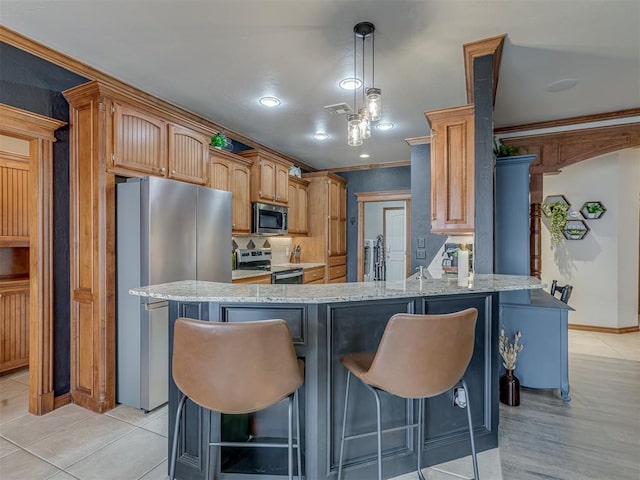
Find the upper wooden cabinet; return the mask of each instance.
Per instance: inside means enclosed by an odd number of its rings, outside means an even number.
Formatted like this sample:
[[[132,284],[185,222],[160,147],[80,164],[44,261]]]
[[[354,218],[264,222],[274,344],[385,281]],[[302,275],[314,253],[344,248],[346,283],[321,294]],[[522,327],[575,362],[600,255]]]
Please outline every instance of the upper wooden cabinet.
[[[111,111],[113,116],[113,153],[111,159],[111,168],[129,170],[149,175],[166,176],[167,156],[166,129],[166,122],[145,110],[113,100]]]
[[[470,233],[474,230],[474,105],[465,105],[424,113],[431,126],[431,213],[432,233]]]
[[[251,202],[263,202],[287,206],[289,201],[289,168],[293,164],[277,156],[262,150],[250,150],[252,151],[239,152],[238,155],[254,160],[251,173]]]
[[[294,234],[299,235],[308,233],[307,210],[307,193],[308,181],[297,177],[289,176],[289,199],[288,222],[288,230],[289,234]]]
[[[188,128],[180,126],[171,123],[168,128],[168,177],[172,179],[203,185],[208,182],[207,170],[209,155],[209,138],[203,134]]]
[[[30,193],[29,172],[29,156],[25,157],[25,161],[15,160],[16,154],[12,160],[0,155],[0,247],[21,246],[29,247],[29,197]]]
[[[211,148],[210,151],[210,178],[209,187],[232,192],[232,232],[238,234],[251,233],[251,204],[249,195],[251,170],[252,161],[248,159],[223,151]]]
[[[208,178],[209,137],[205,133],[165,120],[148,107],[105,96],[101,98],[104,105],[110,105],[113,134],[113,145],[106,145],[107,151],[112,150],[107,166],[111,172],[126,176],[149,175],[159,176],[201,185],[207,184]]]

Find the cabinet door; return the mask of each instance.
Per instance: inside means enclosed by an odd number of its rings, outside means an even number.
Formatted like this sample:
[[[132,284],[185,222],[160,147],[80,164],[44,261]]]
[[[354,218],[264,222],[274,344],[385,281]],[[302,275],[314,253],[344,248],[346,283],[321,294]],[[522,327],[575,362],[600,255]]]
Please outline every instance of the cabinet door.
[[[328,185],[329,189],[328,194],[329,211],[328,240],[329,240],[328,251],[328,255],[341,255],[343,247],[341,239],[340,212],[341,184],[332,179],[328,179]]]
[[[289,194],[289,179],[288,166],[281,164],[276,162],[275,167],[276,170],[275,175],[275,182],[276,196],[275,200],[280,203],[287,204],[290,198],[291,198]]]
[[[474,228],[474,127],[473,106],[466,107],[455,107],[451,109],[440,111],[435,119],[431,121],[432,127],[431,156],[432,233],[472,233]]]
[[[169,127],[169,142],[168,140],[169,151],[168,158],[169,178],[202,185],[207,184],[207,179],[206,168],[208,164],[209,146],[208,147],[209,139],[204,135],[190,129],[180,126],[171,124]]]
[[[268,159],[260,159],[260,189],[258,193],[260,199],[270,201],[276,200],[276,193],[275,189],[277,172],[276,171],[276,162]]]
[[[300,229],[299,219],[300,219],[299,205],[297,201],[298,193],[298,185],[290,183],[288,186],[289,197],[292,201],[290,203],[288,207],[288,232],[291,234],[295,233],[299,233]]]
[[[0,288],[0,339],[0,373],[29,365],[29,287],[25,286],[18,288]]]
[[[26,162],[7,160],[0,158],[0,245],[5,246],[29,246],[29,164]]]
[[[166,176],[167,151],[165,122],[156,116],[137,108],[114,102],[113,107],[114,150],[111,162],[111,168],[129,170],[146,174],[160,176]]]
[[[232,163],[231,170],[232,211],[232,216],[233,222],[232,229],[234,233],[250,233],[251,229],[251,205],[249,193],[250,191],[250,169],[246,166]]]
[[[231,178],[232,173],[231,162],[225,159],[212,157],[210,164],[210,175],[209,186],[212,188],[228,191],[232,191]]]
[[[339,198],[339,222],[338,226],[339,230],[338,235],[338,253],[341,255],[345,255],[347,252],[346,227],[346,185],[340,185]]]
[[[308,194],[306,186],[299,185],[297,189],[297,196],[292,198],[292,200],[290,196],[291,201],[295,203],[297,211],[298,233],[303,234],[308,234],[307,205]]]

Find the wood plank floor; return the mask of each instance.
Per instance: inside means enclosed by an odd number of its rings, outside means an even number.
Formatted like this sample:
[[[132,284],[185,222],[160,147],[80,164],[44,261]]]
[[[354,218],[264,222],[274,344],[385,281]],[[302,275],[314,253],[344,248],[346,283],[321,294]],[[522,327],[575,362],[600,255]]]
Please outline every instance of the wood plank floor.
[[[570,381],[572,402],[565,404],[561,401],[557,391],[545,390],[521,389],[521,407],[500,406],[499,446],[504,480],[537,480],[541,479],[568,480],[640,480],[640,362],[578,354],[570,354]]]

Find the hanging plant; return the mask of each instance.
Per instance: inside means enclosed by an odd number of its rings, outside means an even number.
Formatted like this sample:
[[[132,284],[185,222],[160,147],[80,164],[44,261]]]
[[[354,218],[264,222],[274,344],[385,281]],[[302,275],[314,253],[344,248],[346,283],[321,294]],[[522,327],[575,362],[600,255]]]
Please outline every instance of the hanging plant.
[[[543,213],[550,218],[549,230],[550,230],[552,244],[557,245],[563,242],[564,238],[564,232],[569,219],[568,217],[569,205],[562,201],[556,201],[542,206]]]

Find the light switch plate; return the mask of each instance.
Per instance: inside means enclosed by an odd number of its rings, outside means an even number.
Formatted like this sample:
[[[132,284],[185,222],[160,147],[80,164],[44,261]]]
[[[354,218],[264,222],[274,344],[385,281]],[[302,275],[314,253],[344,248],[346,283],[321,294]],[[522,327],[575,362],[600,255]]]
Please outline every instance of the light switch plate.
[[[423,237],[419,237],[418,236],[417,243],[418,248],[424,249],[425,247],[425,238]]]
[[[424,249],[417,249],[416,252],[416,259],[426,259],[426,250]]]

